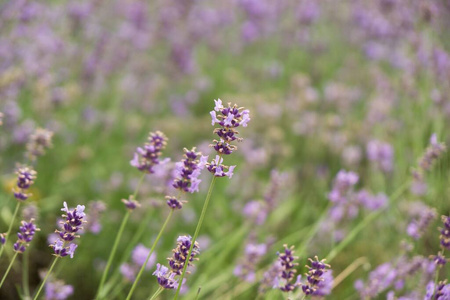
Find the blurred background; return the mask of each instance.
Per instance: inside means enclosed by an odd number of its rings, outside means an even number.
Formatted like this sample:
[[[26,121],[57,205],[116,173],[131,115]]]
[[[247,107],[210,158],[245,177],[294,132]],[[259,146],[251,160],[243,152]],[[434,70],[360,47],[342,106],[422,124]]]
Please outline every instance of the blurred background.
[[[449,142],[450,104],[450,2],[445,0],[339,0],[243,0],[221,1],[193,0],[37,1],[15,0],[0,3],[0,111],[3,115],[0,139],[1,200],[0,231],[6,231],[15,206],[15,200],[9,200],[16,178],[14,172],[16,165],[26,163],[26,146],[37,127],[53,131],[53,146],[33,164],[38,174],[30,198],[23,207],[32,206],[40,231],[29,249],[29,288],[23,284],[23,258],[19,259],[0,292],[0,299],[17,299],[40,284],[39,274],[50,264],[52,251],[48,246],[48,235],[54,231],[63,201],[70,205],[85,204],[88,211],[101,211],[95,217],[100,228],[83,233],[75,258],[62,260],[55,271],[53,281],[62,280],[73,286],[72,298],[93,299],[125,209],[120,200],[133,193],[141,174],[129,164],[136,148],[144,143],[150,131],[162,130],[170,140],[163,155],[175,162],[182,158],[184,148],[196,147],[205,154],[214,155],[208,146],[213,138],[210,114],[216,98],[250,109],[251,121],[248,127],[239,130],[244,140],[225,162],[236,166],[234,178],[218,180],[201,235],[201,252],[196,270],[188,276],[186,298],[193,299],[198,287],[203,286],[200,299],[254,299],[258,292],[258,281],[285,243],[303,245],[312,227],[329,205],[335,177],[340,170],[352,171],[360,176],[354,193],[363,191],[384,198],[374,207],[359,207],[348,217],[332,222],[322,222],[302,253],[299,272],[305,273],[306,257],[324,257],[358,224],[372,211],[388,206],[386,212],[363,230],[331,263],[335,277],[362,256],[364,261],[334,289],[330,299],[363,299],[353,283],[384,262],[394,260],[399,254],[428,256],[439,251],[439,215],[449,214],[449,155],[445,152],[430,170],[421,170],[420,162],[434,132],[439,142]],[[132,214],[113,266],[114,271],[130,258],[131,250],[139,243],[150,246],[168,212],[164,199],[171,176],[172,162],[166,168],[146,177],[138,197],[143,207]],[[187,205],[173,218],[156,251],[156,260],[163,263],[180,235],[193,234],[211,176],[205,172],[199,194],[186,195]],[[247,284],[232,272],[242,259],[248,242],[267,244],[267,253],[259,259],[255,281]],[[151,268],[144,276],[135,294],[135,299],[147,299],[158,287]],[[113,283],[121,289],[110,289],[110,299],[125,299],[131,281],[117,271]],[[418,274],[396,291],[397,297],[421,288],[416,299],[423,299],[425,284]],[[408,225],[418,220],[425,210],[433,217],[417,239],[407,232]],[[250,222],[258,209],[247,204],[266,205],[271,198],[267,217],[255,226]],[[390,196],[405,184],[409,187],[393,203]],[[2,275],[8,264],[8,256],[3,255],[0,266]],[[280,293],[268,293],[265,299],[283,299]],[[404,250],[403,240],[414,246],[412,250]],[[373,298],[385,299],[388,288]],[[160,299],[171,299],[173,293],[165,292]]]

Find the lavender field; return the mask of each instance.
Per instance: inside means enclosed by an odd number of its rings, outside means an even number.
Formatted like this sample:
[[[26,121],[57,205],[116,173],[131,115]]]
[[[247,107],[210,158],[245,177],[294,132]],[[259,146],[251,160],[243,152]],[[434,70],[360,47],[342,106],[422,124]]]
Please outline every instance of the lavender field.
[[[54,1],[5,0],[0,3],[0,299],[48,300],[179,299],[227,299],[450,300],[450,153],[450,0],[240,0],[220,1],[194,0],[100,0]]]

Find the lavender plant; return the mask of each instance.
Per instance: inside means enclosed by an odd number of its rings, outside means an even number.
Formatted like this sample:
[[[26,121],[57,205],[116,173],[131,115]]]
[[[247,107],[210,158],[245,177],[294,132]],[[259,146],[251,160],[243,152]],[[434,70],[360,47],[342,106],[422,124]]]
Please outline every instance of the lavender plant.
[[[218,154],[214,160],[205,164],[208,171],[214,175],[210,185],[194,235],[192,239],[196,241],[200,231],[207,209],[209,203],[216,178],[225,176],[232,177],[235,166],[227,166],[222,164],[223,160],[222,156],[231,154],[237,147],[231,143],[234,141],[242,141],[242,139],[237,136],[239,133],[235,128],[240,127],[238,126],[246,127],[250,120],[249,111],[239,107],[235,104],[228,103],[228,107],[224,107],[220,99],[216,100],[214,110],[210,112],[212,120],[212,125],[219,124],[221,128],[216,128],[213,132],[219,136],[220,140],[213,140],[212,146]],[[183,282],[187,267],[185,263],[180,277],[180,281]],[[177,299],[182,285],[179,285],[176,292],[174,299]],[[192,244],[189,250],[188,257],[190,256],[194,248],[194,244]]]
[[[63,257],[69,256],[73,258],[76,248],[79,246],[73,242],[75,239],[80,237],[79,232],[83,229],[82,225],[86,222],[84,219],[85,215],[84,211],[86,206],[82,205],[77,205],[77,207],[73,209],[69,209],[66,202],[64,202],[64,207],[60,210],[64,212],[62,216],[64,220],[60,222],[60,229],[54,230],[59,236],[54,243],[48,245],[53,249],[55,258],[54,259],[33,299],[37,300],[41,291],[55,266],[58,260]]]

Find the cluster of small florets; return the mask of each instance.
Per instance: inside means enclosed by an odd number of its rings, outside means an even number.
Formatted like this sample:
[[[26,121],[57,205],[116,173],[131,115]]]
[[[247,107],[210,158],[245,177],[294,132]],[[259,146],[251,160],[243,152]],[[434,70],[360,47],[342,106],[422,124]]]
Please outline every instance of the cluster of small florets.
[[[246,127],[249,121],[250,121],[249,110],[237,106],[236,104],[232,106],[229,102],[228,107],[224,107],[221,100],[215,100],[215,105],[214,110],[210,112],[212,119],[212,125],[219,124],[221,128],[216,128],[213,132],[219,136],[219,140],[213,140],[213,144],[211,146],[216,150],[218,154],[214,160],[210,163],[207,163],[207,168],[214,176],[219,177],[227,176],[231,178],[235,166],[229,166],[222,165],[223,160],[221,156],[230,154],[238,148],[234,145],[230,143],[234,141],[242,141],[242,139],[237,136],[240,133],[235,129],[240,126]]]
[[[240,133],[234,129],[240,126],[246,127],[248,122],[250,121],[249,111],[241,107],[239,108],[236,104],[232,106],[229,102],[228,107],[224,107],[221,100],[215,100],[215,106],[214,110],[210,112],[212,119],[212,125],[219,124],[222,128],[215,128],[214,133],[218,135],[220,139],[212,141],[215,143],[211,146],[221,155],[228,155],[238,148],[235,145],[229,144],[235,140],[240,141],[243,139],[236,136]]]
[[[340,170],[337,174],[335,179],[333,185],[332,191],[328,194],[328,198],[331,202],[338,203],[342,203],[347,202],[350,193],[352,192],[353,188],[357,183],[359,179],[359,175],[351,171],[347,172],[344,170]]]
[[[19,227],[19,232],[17,233],[18,239],[14,244],[13,246],[15,251],[19,253],[21,253],[25,252],[26,248],[32,240],[35,234],[35,232],[41,230],[35,226],[33,218],[28,222],[23,221],[21,222],[22,226]]]
[[[27,193],[27,191],[34,182],[36,178],[36,174],[37,174],[32,168],[24,166],[25,167],[19,167],[16,172],[17,176],[17,183],[13,190],[15,198],[20,201],[24,201],[28,199],[31,195],[32,194]]]
[[[199,253],[199,246],[197,242],[195,242],[189,259],[187,259],[191,245],[191,236],[180,236],[177,240],[177,247],[172,250],[174,256],[168,258],[169,264],[171,271],[178,275],[180,275],[187,261],[188,266],[192,265],[191,262],[195,260],[195,256]]]
[[[158,131],[156,132],[151,132],[149,135],[148,142],[142,147],[138,147],[135,153],[133,159],[129,162],[132,166],[145,173],[154,173],[154,166],[161,163],[160,158],[162,154],[162,150],[166,147],[167,142],[167,138],[162,132]]]
[[[223,177],[228,176],[230,179],[233,175],[233,171],[236,166],[226,166],[222,164],[223,160],[222,156],[216,155],[216,158],[212,161],[211,162],[206,164],[208,171],[215,175],[213,176],[219,177]]]
[[[325,259],[319,261],[317,256],[316,255],[315,260],[309,259],[311,263],[311,266],[306,266],[309,270],[306,274],[307,282],[301,286],[303,291],[306,295],[311,295],[317,290],[319,283],[323,281],[323,275],[328,271],[326,270],[330,268],[330,265],[324,263]]]
[[[246,281],[251,283],[255,281],[256,274],[255,273],[257,266],[261,259],[266,253],[268,248],[267,244],[262,244],[248,243],[245,248],[245,255],[241,262],[235,268],[233,272],[234,275]]]
[[[175,197],[171,196],[166,196],[167,201],[166,202],[168,206],[172,209],[181,209],[183,205],[186,201],[179,200]]]
[[[202,156],[202,152],[196,152],[195,147],[190,150],[184,148],[184,159],[175,165],[175,178],[173,182],[173,187],[181,191],[193,193],[199,190],[200,179],[198,179],[202,169],[204,169],[207,162],[207,156]]]
[[[178,287],[178,280],[174,277],[181,274],[185,264],[187,263],[189,267],[193,261],[196,260],[195,256],[199,254],[199,246],[197,242],[195,242],[189,259],[187,259],[188,253],[191,246],[192,240],[190,236],[180,236],[177,240],[177,247],[172,250],[173,256],[168,258],[169,264],[170,269],[167,267],[157,263],[157,268],[153,275],[157,276],[158,284],[165,289],[174,289]]]
[[[430,146],[426,149],[425,153],[420,160],[419,164],[420,168],[424,171],[429,171],[433,165],[434,162],[446,151],[446,147],[444,143],[441,143],[437,141],[437,135],[433,134],[430,139]]]
[[[78,205],[74,210],[69,210],[66,202],[64,202],[64,206],[61,210],[66,213],[61,216],[66,219],[60,222],[62,230],[56,230],[55,232],[59,234],[59,238],[52,244],[49,246],[53,248],[55,254],[54,255],[59,257],[63,257],[69,255],[72,259],[77,245],[71,242],[76,238],[79,238],[78,232],[82,229],[82,225],[86,222],[82,219],[85,217],[84,209],[85,211],[85,205]],[[70,243],[67,245],[65,244]]]
[[[293,283],[292,281],[295,276],[296,271],[294,268],[299,264],[292,262],[299,257],[293,256],[294,252],[294,246],[289,247],[289,249],[287,245],[284,245],[284,252],[277,253],[279,262],[281,266],[281,271],[277,278],[275,287],[277,287],[284,292],[288,292],[292,291],[299,285],[299,281],[300,277],[299,276],[297,282]]]
[[[126,208],[132,211],[137,208],[141,206],[139,202],[135,200],[133,195],[130,195],[128,199],[122,199],[121,201],[125,204]]]
[[[27,156],[33,161],[37,159],[37,157],[41,156],[45,154],[46,150],[52,147],[52,142],[53,132],[46,129],[41,128],[37,128],[34,133],[30,136],[29,140],[26,146],[27,152]]]
[[[442,216],[442,221],[444,225],[444,227],[439,229],[441,234],[440,237],[440,244],[443,250],[445,249],[450,250],[450,216]]]

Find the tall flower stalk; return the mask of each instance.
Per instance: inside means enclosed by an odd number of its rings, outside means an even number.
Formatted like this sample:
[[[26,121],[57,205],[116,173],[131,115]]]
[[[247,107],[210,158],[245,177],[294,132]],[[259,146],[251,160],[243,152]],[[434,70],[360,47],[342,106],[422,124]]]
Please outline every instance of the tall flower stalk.
[[[34,223],[33,218],[28,222],[22,221],[22,227],[21,225],[17,234],[18,238],[17,242],[13,246],[15,253],[0,283],[0,288],[1,288],[18,254],[24,253],[29,244],[32,240],[35,234],[35,232],[40,230]]]
[[[10,224],[6,233],[0,235],[1,239],[0,241],[2,245],[0,252],[0,259],[2,255],[9,235],[10,234],[15,220],[21,205],[21,203],[28,199],[31,195],[28,190],[34,182],[36,178],[36,172],[32,168],[25,166],[21,166],[16,170],[17,177],[17,181],[16,185],[13,190],[13,194],[17,201],[16,207],[11,220]]]
[[[64,212],[62,216],[65,220],[60,222],[60,230],[55,231],[60,237],[53,243],[49,245],[54,251],[54,255],[55,257],[40,286],[33,299],[37,300],[41,291],[55,266],[58,260],[63,257],[70,256],[70,258],[73,258],[75,251],[78,245],[72,242],[76,239],[80,237],[78,233],[83,229],[82,225],[87,221],[84,220],[85,216],[85,212],[84,214],[85,206],[83,205],[79,205],[74,209],[69,209],[66,202],[64,202],[64,207],[60,210]]]
[[[143,173],[133,194],[127,199],[122,200],[127,208],[127,211],[123,219],[113,245],[105,268],[102,275],[98,290],[97,291],[96,299],[99,299],[109,271],[125,227],[131,213],[135,208],[141,205],[135,200],[141,184],[146,174],[150,174],[154,173],[154,167],[159,164],[164,163],[160,158],[162,154],[162,150],[166,147],[167,141],[167,137],[162,132],[158,131],[149,133],[148,142],[142,147],[138,147],[130,163],[134,167]]]
[[[229,155],[237,149],[237,147],[231,143],[237,141],[242,141],[242,138],[238,137],[239,132],[235,129],[240,126],[247,127],[248,122],[250,121],[249,110],[239,107],[235,104],[228,103],[227,107],[223,106],[222,101],[220,99],[216,100],[214,110],[210,112],[212,120],[212,125],[218,124],[220,127],[214,129],[213,133],[216,134],[220,138],[217,140],[213,140],[213,144],[209,146],[214,148],[218,154],[211,162],[206,164],[207,168],[213,175],[209,189],[192,240],[196,241],[201,229],[206,213],[210,201],[216,178],[225,176],[232,177],[235,166],[227,166],[222,164],[224,155]],[[186,273],[187,265],[186,263],[180,276],[179,282],[182,283]],[[178,299],[181,287],[179,283],[174,299]],[[195,243],[192,243],[187,257],[190,257]]]
[[[183,193],[188,192],[193,193],[199,190],[199,185],[201,181],[198,177],[206,165],[207,157],[202,156],[201,152],[196,152],[194,148],[190,150],[184,148],[184,159],[176,164],[175,174],[175,178],[173,181],[172,186],[179,191],[177,197],[171,196],[166,196],[168,206],[171,209],[148,254],[145,261],[133,283],[129,293],[126,299],[131,299],[132,296],[137,285],[154,250],[160,238],[171,218],[173,214],[174,210],[183,208],[182,207],[185,201],[179,200]]]

